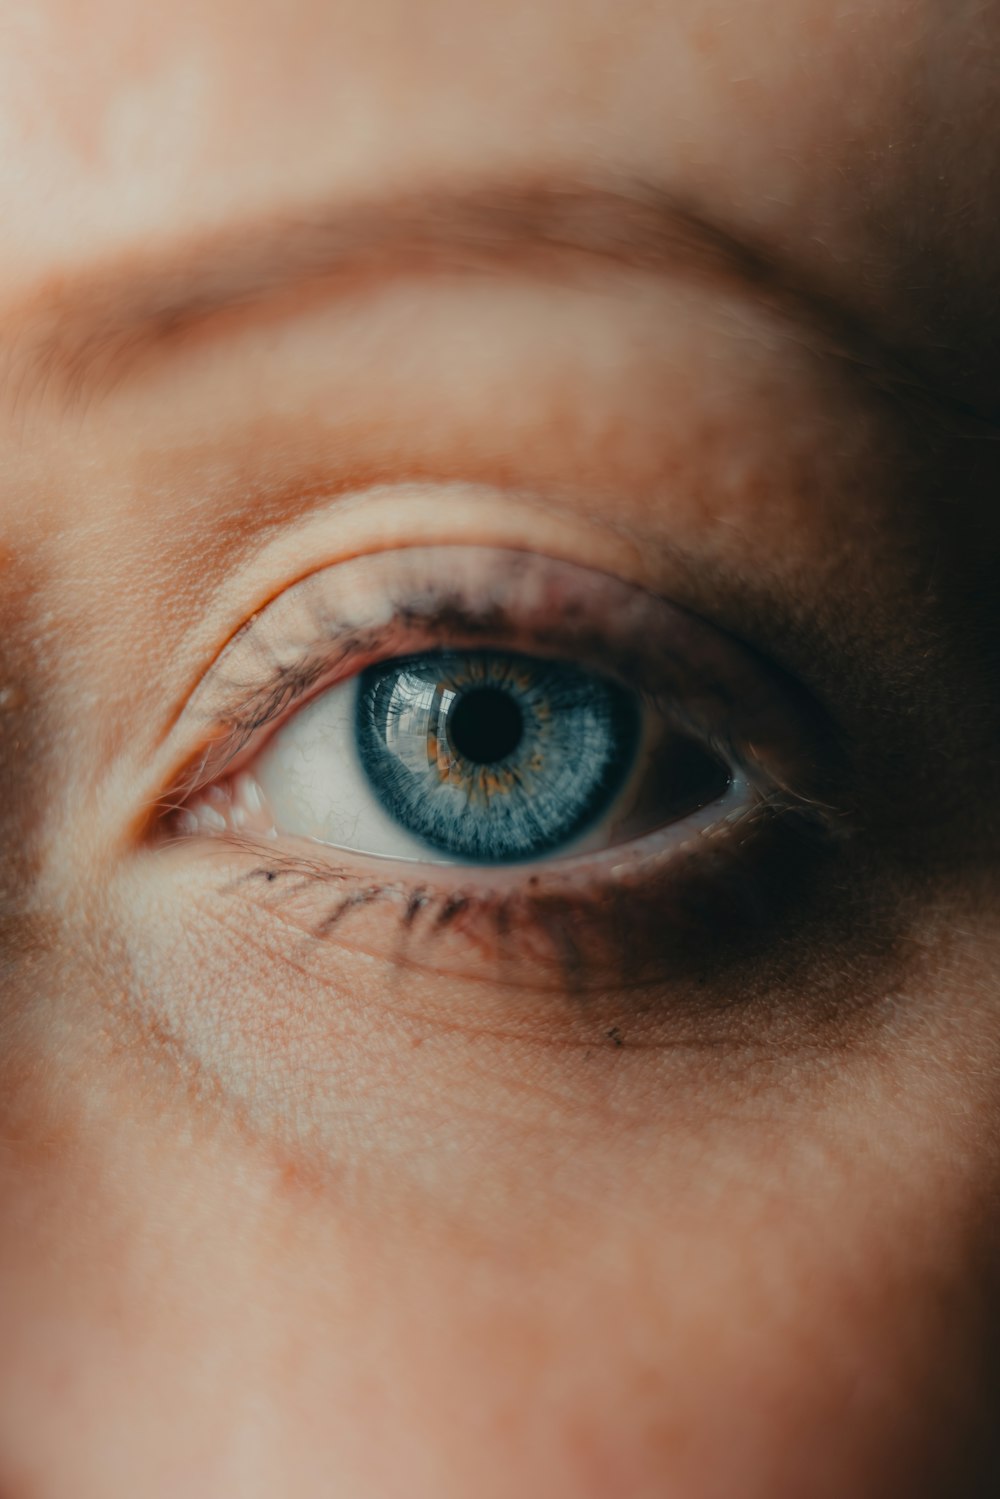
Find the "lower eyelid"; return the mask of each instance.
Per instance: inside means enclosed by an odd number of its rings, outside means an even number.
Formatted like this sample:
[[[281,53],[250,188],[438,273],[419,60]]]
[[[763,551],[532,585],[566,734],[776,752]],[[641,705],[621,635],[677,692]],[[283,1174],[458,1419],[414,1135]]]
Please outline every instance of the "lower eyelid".
[[[172,824],[182,836],[198,835],[297,840],[315,849],[319,858],[328,850],[331,857],[357,857],[379,860],[385,868],[407,863],[447,870],[455,877],[470,876],[469,862],[436,854],[411,838],[411,853],[380,854],[378,850],[360,849],[317,836],[302,835],[278,826],[280,821],[253,774],[242,771],[229,781],[213,785],[203,797],[195,798],[177,813]],[[500,871],[514,870],[508,877],[514,885],[533,870],[568,871],[578,868],[585,857],[600,854],[616,865],[637,857],[637,849],[648,850],[654,845],[661,861],[670,849],[680,850],[722,826],[745,818],[762,800],[748,774],[736,770],[721,798],[646,837],[613,844],[602,841],[607,828],[613,827],[620,814],[614,807],[599,823],[558,854],[539,861],[526,860],[513,866],[497,866]],[[497,869],[489,871],[494,884],[498,883]]]
[[[667,847],[655,836],[627,848],[500,873],[339,855],[340,851],[296,839],[220,838],[244,870],[230,882],[231,893],[262,907],[316,948],[310,961],[338,963],[337,952],[358,952],[396,968],[519,992],[568,996],[631,994],[635,1001],[706,978],[761,951],[792,910],[810,899],[832,852],[817,831],[758,807],[710,824]]]

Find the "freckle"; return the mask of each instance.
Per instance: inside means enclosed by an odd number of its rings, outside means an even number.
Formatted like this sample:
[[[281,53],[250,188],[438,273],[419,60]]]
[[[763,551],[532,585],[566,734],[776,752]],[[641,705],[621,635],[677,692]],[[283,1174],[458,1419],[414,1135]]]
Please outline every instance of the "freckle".
[[[302,1182],[301,1173],[293,1163],[287,1162],[281,1168],[281,1179],[282,1187],[288,1191],[293,1191],[301,1186]]]
[[[412,1048],[415,1049],[422,1047],[424,1043],[424,1037],[413,1037],[411,1043]]]

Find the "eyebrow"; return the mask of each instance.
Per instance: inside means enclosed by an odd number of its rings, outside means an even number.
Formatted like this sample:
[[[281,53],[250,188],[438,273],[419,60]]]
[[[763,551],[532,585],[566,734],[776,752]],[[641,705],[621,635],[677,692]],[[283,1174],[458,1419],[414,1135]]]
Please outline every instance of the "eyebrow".
[[[863,324],[819,287],[807,285],[783,256],[708,220],[659,189],[639,182],[613,188],[574,184],[490,185],[474,191],[404,195],[389,202],[361,202],[277,216],[260,225],[228,227],[176,247],[129,250],[112,263],[72,275],[54,274],[3,325],[0,386],[18,406],[53,398],[73,407],[108,392],[148,357],[169,350],[185,334],[229,315],[244,320],[275,307],[295,293],[310,289],[348,297],[376,280],[418,273],[451,273],[507,267],[543,273],[572,255],[644,272],[677,275],[752,292],[757,300],[809,327],[825,353],[848,361],[882,388],[912,392],[923,383]]]

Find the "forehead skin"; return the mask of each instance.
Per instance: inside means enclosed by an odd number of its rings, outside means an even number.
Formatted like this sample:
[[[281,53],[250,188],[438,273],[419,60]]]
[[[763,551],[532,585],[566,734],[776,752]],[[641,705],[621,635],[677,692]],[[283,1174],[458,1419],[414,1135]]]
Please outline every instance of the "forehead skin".
[[[735,9],[724,1],[612,6],[600,2],[484,7],[440,0],[430,5],[300,7],[276,16],[271,6],[98,7],[38,6],[6,18],[2,64],[4,200],[16,210],[5,237],[4,277],[14,291],[38,277],[124,247],[332,194],[345,197],[451,179],[613,171],[666,182],[680,202],[712,211],[780,243],[899,335],[936,348],[949,336],[991,346],[972,287],[996,259],[995,153],[982,149],[993,84],[998,20],[992,5],[909,0],[840,8],[760,0]]]
[[[872,413],[842,371],[759,318],[745,297],[716,316],[705,292],[664,291],[663,408],[677,501],[653,506],[644,447],[620,509],[629,558],[673,543],[696,562],[778,602],[850,647],[898,636],[909,739],[947,718],[925,801],[968,766],[953,825],[913,871],[906,950],[855,963],[858,992],[877,986],[880,1019],[861,1034],[758,1047],[751,1066],[678,1043],[654,1063],[626,1053],[594,1081],[552,1049],[511,1059],[457,1027],[412,1050],[351,1008],[302,1021],[300,1072],[281,1063],[283,1039],[244,1031],[278,985],[302,1000],[316,993],[273,943],[227,976],[208,925],[171,915],[175,886],[124,875],[93,825],[135,814],[156,728],[219,643],[262,600],[207,589],[266,543],[287,573],[279,526],[288,500],[211,447],[258,424],[281,452],[309,430],[309,466],[329,464],[333,442],[314,433],[324,402],[363,427],[391,373],[364,367],[398,335],[352,314],[284,336],[280,316],[234,335],[241,359],[199,350],[81,410],[41,399],[28,411],[9,365],[0,410],[2,910],[6,948],[0,1127],[0,1493],[7,1496],[340,1494],[349,1499],[563,1496],[567,1499],[888,1499],[995,1492],[997,1067],[996,812],[973,796],[991,768],[996,634],[989,593],[996,459],[982,432],[997,407],[997,78],[1000,6],[954,0],[832,6],[819,0],[510,0],[492,7],[461,0],[59,5],[39,0],[0,21],[0,309],[20,329],[85,278],[307,207],[535,180],[658,183],[676,205],[760,246],[897,356],[929,398],[973,423],[925,450],[919,420]],[[488,350],[551,316],[554,384],[579,346],[607,384],[609,304],[518,290],[513,321],[502,285],[479,310]],[[443,401],[488,430],[497,414],[463,402],[470,354],[403,296],[391,307],[434,348],[426,410],[400,402],[398,425],[424,430]],[[693,482],[727,423],[740,430],[753,483],[704,498]],[[532,480],[558,483],[557,433],[579,468],[600,465],[554,402]],[[200,1052],[205,1015],[232,1036],[217,1067]],[[225,469],[229,517],[191,495]],[[143,933],[129,971],[115,922],[124,909]],[[324,347],[331,329],[358,339],[357,365]],[[638,289],[619,316],[634,341],[647,304]],[[632,413],[655,425],[639,362]],[[827,443],[821,479],[801,478],[820,433]],[[798,476],[793,498],[772,491],[764,471]],[[613,480],[587,494],[597,528]],[[859,670],[856,712],[880,711]],[[793,441],[774,413],[799,400]],[[511,378],[505,420],[527,423]],[[335,1085],[353,1108],[323,1113]],[[419,356],[396,376],[419,388]]]

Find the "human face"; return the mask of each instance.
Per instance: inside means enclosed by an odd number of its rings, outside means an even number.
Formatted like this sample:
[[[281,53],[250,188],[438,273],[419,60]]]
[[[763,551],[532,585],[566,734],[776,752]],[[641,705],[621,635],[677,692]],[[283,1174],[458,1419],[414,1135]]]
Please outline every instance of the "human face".
[[[88,6],[42,0],[6,14],[0,64],[2,246],[0,821],[5,981],[0,1053],[0,1486],[3,1495],[330,1495],[359,1499],[950,1496],[992,1492],[998,1142],[996,484],[997,5],[887,0],[838,9],[814,0],[510,0],[497,9],[453,0]],[[634,840],[470,871],[467,861],[380,858],[307,836],[340,762],[312,783],[301,819],[232,817],[237,770],[276,806],[292,805],[285,749],[342,679],[323,674],[354,589],[372,659],[441,647],[601,665],[715,728],[750,768],[751,809],[686,825],[650,815]],[[265,666],[310,662],[267,715]]]

